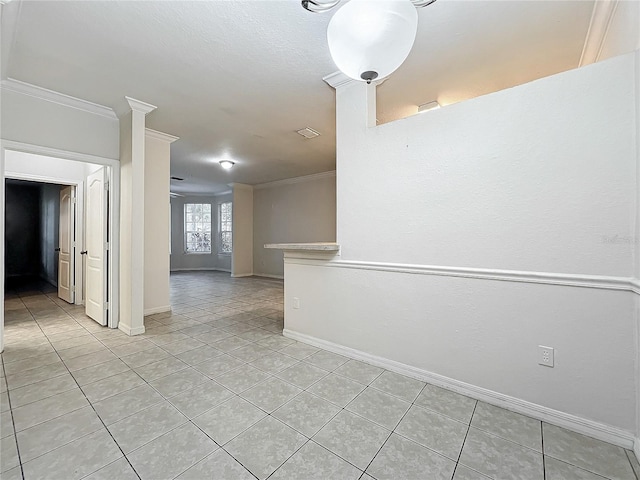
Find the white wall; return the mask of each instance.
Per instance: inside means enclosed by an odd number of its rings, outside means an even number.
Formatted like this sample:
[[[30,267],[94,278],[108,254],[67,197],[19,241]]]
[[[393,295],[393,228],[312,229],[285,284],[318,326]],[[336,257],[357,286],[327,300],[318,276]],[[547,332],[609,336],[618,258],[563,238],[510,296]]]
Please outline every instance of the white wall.
[[[251,276],[253,272],[253,188],[249,185],[234,183],[232,186],[233,190],[233,208],[232,212],[233,224],[233,234],[232,239],[233,247],[231,269],[231,273],[233,277]]]
[[[605,66],[579,69],[532,83],[370,129],[362,128],[362,107],[357,103],[358,92],[338,92],[338,118],[347,120],[338,134],[338,240],[345,258],[415,264],[441,265],[563,273],[631,276],[632,252],[631,244],[610,245],[607,237],[633,235],[635,184],[635,64],[629,57],[607,61]]]
[[[171,199],[171,248],[170,263],[171,271],[192,270],[214,270],[231,271],[231,254],[219,254],[218,217],[218,207],[220,203],[232,201],[234,196],[230,193],[225,195],[211,196],[176,197]],[[184,246],[184,203],[210,203],[212,207],[212,254],[186,254]]]
[[[2,88],[2,139],[9,140],[67,151],[99,156],[114,159],[119,158],[119,124],[116,117],[110,118],[60,104]]]
[[[336,186],[335,171],[322,174],[314,175],[254,186],[253,208],[254,212],[254,246],[253,255],[254,263],[253,270],[255,275],[261,275],[282,277],[284,273],[283,256],[282,251],[263,248],[266,243],[307,242],[336,242]]]
[[[167,311],[171,309],[170,301],[169,272],[169,233],[170,225],[169,220],[170,212],[169,195],[170,173],[170,143],[161,139],[147,135],[145,142],[145,173],[144,204],[145,212],[144,221],[145,225],[144,244],[144,307],[145,315]]]
[[[638,57],[630,54],[374,128],[367,128],[376,92],[359,82],[340,87],[337,92],[337,237],[343,253],[337,260],[285,259],[285,328],[288,335],[380,360],[390,366],[513,409],[550,420],[629,447],[636,430],[637,336],[631,287],[636,211]],[[537,365],[537,345],[556,347],[556,365],[553,369]],[[300,298],[300,309],[292,309],[292,297]]]

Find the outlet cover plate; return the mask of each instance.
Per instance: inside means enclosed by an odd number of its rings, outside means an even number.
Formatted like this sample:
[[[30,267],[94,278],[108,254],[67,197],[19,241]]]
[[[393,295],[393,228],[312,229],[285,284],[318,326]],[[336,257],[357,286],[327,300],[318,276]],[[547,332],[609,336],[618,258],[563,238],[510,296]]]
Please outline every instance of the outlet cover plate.
[[[538,347],[538,364],[549,367],[554,367],[554,348],[540,345]]]

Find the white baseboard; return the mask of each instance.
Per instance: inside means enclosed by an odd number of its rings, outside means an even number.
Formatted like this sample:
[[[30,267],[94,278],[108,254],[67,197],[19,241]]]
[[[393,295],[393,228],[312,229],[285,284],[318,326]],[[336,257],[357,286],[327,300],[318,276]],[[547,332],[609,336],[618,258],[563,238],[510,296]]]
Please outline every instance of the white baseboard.
[[[282,275],[277,275],[262,273],[255,273],[252,275],[259,277],[269,278],[274,279],[284,280],[284,276]]]
[[[640,437],[634,439],[633,451],[639,463],[640,461]]]
[[[253,273],[248,273],[244,274],[231,274],[231,277],[234,278],[239,278],[250,277],[254,275]]]
[[[143,326],[135,328],[132,329],[131,327],[120,322],[118,326],[118,328],[126,334],[130,336],[132,336],[139,335],[145,333],[145,327]]]
[[[217,268],[211,267],[196,267],[192,268],[174,268],[170,269],[170,272],[178,272],[199,271],[217,271],[229,273],[232,272],[228,269]]]
[[[453,379],[415,367],[304,334],[290,330],[284,328],[283,335],[289,338],[376,366],[444,388],[499,407],[503,408],[607,442],[629,449],[633,448],[637,457],[640,449],[639,440],[630,432],[536,404]]]
[[[145,309],[144,312],[144,316],[161,313],[170,312],[172,308],[170,304],[165,306],[157,307],[149,309]]]

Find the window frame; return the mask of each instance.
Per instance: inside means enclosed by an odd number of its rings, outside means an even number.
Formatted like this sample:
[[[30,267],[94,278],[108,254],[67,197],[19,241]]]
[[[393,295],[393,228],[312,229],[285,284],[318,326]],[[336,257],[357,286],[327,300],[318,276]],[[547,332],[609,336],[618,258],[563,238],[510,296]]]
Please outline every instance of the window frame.
[[[183,244],[184,254],[189,255],[211,255],[213,252],[213,224],[212,217],[213,205],[209,202],[195,203],[197,202],[188,202],[183,204]],[[188,237],[189,233],[195,233],[188,229],[187,214],[188,207],[194,205],[203,207],[208,205],[210,207],[209,216],[209,251],[197,251],[188,249]],[[198,223],[205,224],[202,221]]]
[[[218,203],[218,246],[217,250],[219,255],[232,255],[233,251],[233,201],[227,201]],[[228,223],[230,228],[227,230],[223,230],[222,209],[224,205],[230,205],[230,219],[227,223]],[[223,234],[228,232],[231,237],[231,249],[228,251],[222,251],[224,243],[222,239]]]

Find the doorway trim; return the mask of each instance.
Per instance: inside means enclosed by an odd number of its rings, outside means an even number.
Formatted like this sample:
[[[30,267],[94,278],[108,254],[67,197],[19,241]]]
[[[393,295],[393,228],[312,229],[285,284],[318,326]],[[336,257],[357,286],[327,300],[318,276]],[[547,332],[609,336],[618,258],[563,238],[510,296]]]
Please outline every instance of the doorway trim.
[[[108,324],[108,328],[117,328],[119,321],[119,289],[120,277],[119,273],[120,239],[120,160],[76,152],[66,151],[48,147],[23,143],[10,140],[0,139],[0,195],[3,207],[0,211],[0,231],[4,238],[5,218],[5,159],[6,151],[14,151],[100,165],[110,167],[109,180],[109,223],[110,227],[108,236],[110,255],[110,261],[108,269],[109,280],[108,285],[110,314]],[[0,243],[0,300],[2,304],[0,311],[0,351],[4,351],[4,277],[5,259],[4,242]],[[77,185],[76,180],[72,184]]]
[[[84,197],[85,191],[83,182],[63,177],[57,178],[6,171],[6,168],[4,174],[4,180],[9,179],[24,180],[33,182],[53,184],[75,187],[76,204],[75,217],[75,230],[76,245],[74,255],[75,270],[74,271],[76,292],[73,305],[84,305],[84,275],[83,260],[80,251],[84,250],[85,239],[84,236]]]

